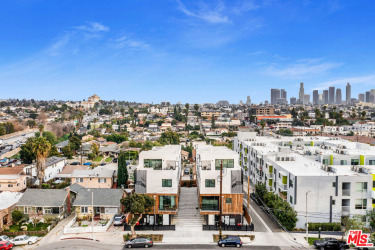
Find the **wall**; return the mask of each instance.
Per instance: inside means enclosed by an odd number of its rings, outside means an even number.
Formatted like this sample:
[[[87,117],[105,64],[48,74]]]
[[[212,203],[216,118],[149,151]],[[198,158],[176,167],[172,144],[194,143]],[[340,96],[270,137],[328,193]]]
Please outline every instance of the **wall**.
[[[111,188],[113,184],[112,179],[113,178],[106,178],[106,182],[104,183],[99,183],[97,177],[83,177],[83,182],[76,182],[76,178],[72,176],[71,181],[72,184],[76,183],[84,187],[89,188]]]
[[[26,189],[27,188],[27,184],[26,179],[27,179],[26,175],[20,175],[18,179],[5,179],[5,178],[0,180],[0,191],[5,191],[18,192]],[[13,185],[13,187],[8,187],[8,183],[9,184]]]

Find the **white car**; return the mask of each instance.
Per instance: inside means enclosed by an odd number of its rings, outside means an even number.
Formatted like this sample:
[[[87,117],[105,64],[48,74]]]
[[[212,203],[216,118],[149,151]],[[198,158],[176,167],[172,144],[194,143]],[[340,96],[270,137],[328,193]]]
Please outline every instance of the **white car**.
[[[28,244],[30,245],[36,243],[39,239],[39,237],[34,236],[22,235],[20,236],[15,237],[12,241],[14,245],[23,245]]]
[[[0,237],[0,241],[10,241],[12,240],[8,237],[10,236],[5,235],[1,235]]]

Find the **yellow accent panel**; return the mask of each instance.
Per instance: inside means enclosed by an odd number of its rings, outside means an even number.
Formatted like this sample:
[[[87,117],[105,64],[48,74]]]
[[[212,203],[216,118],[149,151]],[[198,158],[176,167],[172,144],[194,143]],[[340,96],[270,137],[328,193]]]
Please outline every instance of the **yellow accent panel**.
[[[312,140],[311,142],[311,146],[314,146],[314,142]]]
[[[364,164],[365,160],[364,155],[360,155],[360,165],[366,165]]]
[[[330,165],[333,165],[333,155],[330,155]]]

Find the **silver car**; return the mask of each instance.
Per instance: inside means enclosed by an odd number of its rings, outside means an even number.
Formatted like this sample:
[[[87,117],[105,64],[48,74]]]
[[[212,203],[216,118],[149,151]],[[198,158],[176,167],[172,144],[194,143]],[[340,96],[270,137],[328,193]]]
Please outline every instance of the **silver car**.
[[[125,222],[126,216],[124,215],[115,215],[113,222],[114,226],[122,226]]]
[[[15,245],[23,245],[28,244],[30,245],[36,243],[40,238],[35,236],[21,235],[22,236],[18,236],[13,239],[12,242]]]

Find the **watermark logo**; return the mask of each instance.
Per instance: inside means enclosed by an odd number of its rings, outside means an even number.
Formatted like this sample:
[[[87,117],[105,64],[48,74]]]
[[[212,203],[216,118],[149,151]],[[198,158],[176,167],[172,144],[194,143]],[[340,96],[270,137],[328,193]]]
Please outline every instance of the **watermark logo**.
[[[348,244],[353,244],[357,247],[369,247],[373,246],[373,243],[368,243],[368,242],[370,238],[370,234],[362,233],[362,230],[350,230],[349,233],[347,241]]]

